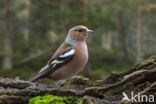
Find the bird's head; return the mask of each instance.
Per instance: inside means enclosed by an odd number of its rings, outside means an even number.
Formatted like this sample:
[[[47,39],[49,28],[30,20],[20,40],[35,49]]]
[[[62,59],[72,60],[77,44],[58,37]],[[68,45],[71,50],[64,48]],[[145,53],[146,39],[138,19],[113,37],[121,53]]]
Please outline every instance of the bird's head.
[[[92,33],[94,31],[92,30],[91,30],[84,26],[78,25],[80,26],[76,26],[70,29],[67,36],[66,41],[66,43],[68,43],[72,45],[74,45],[79,42],[86,41],[88,37],[88,35]]]

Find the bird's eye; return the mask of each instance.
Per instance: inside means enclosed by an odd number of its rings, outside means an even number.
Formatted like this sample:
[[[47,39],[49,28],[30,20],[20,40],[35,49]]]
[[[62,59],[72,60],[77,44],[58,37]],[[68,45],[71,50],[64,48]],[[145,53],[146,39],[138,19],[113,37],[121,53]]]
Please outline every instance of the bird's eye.
[[[80,29],[79,28],[78,32],[82,32],[84,30]]]

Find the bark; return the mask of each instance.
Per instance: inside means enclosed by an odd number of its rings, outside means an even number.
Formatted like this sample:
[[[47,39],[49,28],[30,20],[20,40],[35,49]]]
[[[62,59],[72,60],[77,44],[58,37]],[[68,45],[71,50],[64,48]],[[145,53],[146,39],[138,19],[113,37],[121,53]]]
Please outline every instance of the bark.
[[[3,67],[5,69],[11,69],[12,67],[12,62],[13,48],[12,44],[13,40],[13,26],[12,22],[13,16],[12,17],[13,11],[12,12],[13,8],[13,0],[8,0],[7,3],[7,14],[6,19],[7,17],[7,21],[6,25],[7,23],[6,28],[6,35],[4,47],[6,48],[4,48],[4,52]]]
[[[138,11],[137,16],[137,28],[136,41],[137,44],[136,45],[137,50],[136,55],[136,61],[137,63],[141,61],[142,60],[142,56],[141,45],[141,7],[142,9],[141,4],[141,0],[138,0],[138,8],[137,13]]]
[[[0,100],[7,104],[27,104],[29,99],[36,96],[41,95],[47,94],[47,93],[59,96],[73,96],[80,97],[84,99],[86,103],[84,104],[120,104],[123,97],[122,93],[124,92],[128,95],[128,97],[132,90],[135,94],[140,93],[146,95],[154,95],[156,98],[156,55],[155,55],[135,66],[135,67],[128,71],[123,73],[112,73],[109,77],[104,80],[102,80],[92,81],[86,78],[80,77],[74,77],[59,84],[45,85],[38,84],[36,83],[32,83],[28,81],[19,80],[18,78],[14,79],[6,78],[0,78]],[[130,101],[129,104],[131,104]]]

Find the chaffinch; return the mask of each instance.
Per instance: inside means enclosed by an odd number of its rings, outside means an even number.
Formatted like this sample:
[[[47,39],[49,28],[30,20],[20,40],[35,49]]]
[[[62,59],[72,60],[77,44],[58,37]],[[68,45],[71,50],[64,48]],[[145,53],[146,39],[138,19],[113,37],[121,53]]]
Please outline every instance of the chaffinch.
[[[39,79],[45,77],[47,77],[53,80],[63,80],[68,79],[73,76],[80,72],[85,66],[87,64],[88,58],[88,50],[86,42],[87,39],[89,34],[90,34],[94,31],[88,29],[87,27],[83,26],[79,25],[81,26],[76,26],[70,29],[66,38],[62,45],[61,45],[52,57],[48,62],[39,72],[36,76],[31,79],[32,82],[34,82]]]

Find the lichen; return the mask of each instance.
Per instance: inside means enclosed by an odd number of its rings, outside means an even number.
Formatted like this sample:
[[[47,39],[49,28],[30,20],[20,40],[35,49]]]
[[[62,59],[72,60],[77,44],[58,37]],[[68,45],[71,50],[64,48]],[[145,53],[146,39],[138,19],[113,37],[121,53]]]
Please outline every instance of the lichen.
[[[47,94],[44,96],[38,96],[33,98],[29,100],[29,104],[84,104],[84,103],[83,99],[75,97],[63,97],[55,96]]]

